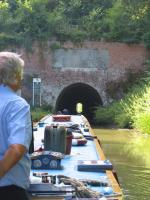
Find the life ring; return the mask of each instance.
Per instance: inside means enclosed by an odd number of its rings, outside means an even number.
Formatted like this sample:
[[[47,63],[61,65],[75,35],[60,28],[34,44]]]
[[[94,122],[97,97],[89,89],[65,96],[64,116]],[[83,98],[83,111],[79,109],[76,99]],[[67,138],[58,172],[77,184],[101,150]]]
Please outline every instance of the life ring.
[[[86,144],[87,142],[88,141],[84,138],[82,138],[74,139],[73,137],[72,141],[72,145],[75,146],[82,146]]]
[[[83,135],[83,134],[76,132],[72,132],[73,139],[80,139],[84,138]]]

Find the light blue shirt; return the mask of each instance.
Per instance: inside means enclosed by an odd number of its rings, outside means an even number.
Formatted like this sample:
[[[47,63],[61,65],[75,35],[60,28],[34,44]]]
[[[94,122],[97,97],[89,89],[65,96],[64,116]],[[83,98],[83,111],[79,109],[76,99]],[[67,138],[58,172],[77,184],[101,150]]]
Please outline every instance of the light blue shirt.
[[[20,144],[24,145],[27,149],[28,150],[29,149],[32,133],[31,124],[30,107],[28,103],[21,97],[16,94],[13,90],[6,86],[0,85],[0,160],[2,159],[9,146],[13,144]],[[26,190],[29,186],[30,161],[30,159],[28,153],[26,153],[23,157],[10,171],[5,174],[5,176],[0,179],[0,186],[12,185],[12,184],[25,188]]]

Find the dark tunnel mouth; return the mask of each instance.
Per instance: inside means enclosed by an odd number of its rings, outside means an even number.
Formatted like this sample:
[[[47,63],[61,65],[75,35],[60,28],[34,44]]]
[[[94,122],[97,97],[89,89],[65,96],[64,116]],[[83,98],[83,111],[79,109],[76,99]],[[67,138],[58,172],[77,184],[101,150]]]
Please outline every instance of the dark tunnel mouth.
[[[56,102],[55,111],[61,111],[66,108],[67,109],[68,109],[70,114],[77,114],[76,109],[76,104],[80,102],[81,103],[83,104],[83,110],[82,114],[87,117],[87,118],[92,124],[94,121],[94,108],[97,106],[102,105],[102,101],[99,94],[98,94],[97,90],[90,86],[86,84],[82,83],[74,83],[76,84],[72,84],[63,89],[62,91],[58,97]]]

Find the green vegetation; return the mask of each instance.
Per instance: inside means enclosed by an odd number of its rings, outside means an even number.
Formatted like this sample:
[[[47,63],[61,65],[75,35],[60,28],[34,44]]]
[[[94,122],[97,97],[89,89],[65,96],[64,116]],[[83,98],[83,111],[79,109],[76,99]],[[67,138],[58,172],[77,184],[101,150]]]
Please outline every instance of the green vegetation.
[[[119,127],[129,127],[134,128],[143,133],[145,133],[150,134],[150,69],[148,69],[140,80],[139,80],[130,88],[128,92],[124,98],[118,101],[114,101],[112,104],[107,107],[98,107],[95,113],[96,122],[99,124],[115,124]]]
[[[81,43],[84,39],[95,40],[116,41],[130,43],[144,43],[147,48],[150,48],[150,0],[136,0],[132,1],[128,0],[92,0],[94,1],[86,0],[13,0],[4,0],[0,2],[0,23],[1,27],[0,40],[0,48],[2,49],[8,46],[23,46],[30,50],[32,42],[37,41],[41,42],[53,39],[60,41],[70,40],[75,43]]]
[[[33,122],[37,122],[41,119],[47,115],[52,113],[52,109],[51,106],[45,106],[47,107],[41,106],[43,107],[32,107],[31,110],[32,120]]]
[[[19,46],[23,46],[29,50],[31,50],[33,42],[38,41],[42,44],[50,39],[54,39],[58,42],[52,44],[51,49],[55,49],[61,47],[61,42],[68,40],[70,40],[75,43],[82,43],[85,39],[92,40],[96,40],[113,41],[131,43],[144,43],[146,47],[150,49],[150,0],[132,0],[134,1],[126,0],[92,0],[94,1],[86,0],[43,0],[4,0],[0,2],[0,49],[3,49],[7,47]],[[150,110],[149,106],[150,98],[150,90],[149,77],[147,74],[147,77],[140,81],[128,92],[127,96],[120,101],[116,101],[106,108],[98,108],[96,112],[96,121],[100,124],[116,124],[120,127],[132,127],[136,128],[142,132],[150,134]],[[37,111],[34,115],[38,115]],[[34,117],[39,119],[41,117]]]

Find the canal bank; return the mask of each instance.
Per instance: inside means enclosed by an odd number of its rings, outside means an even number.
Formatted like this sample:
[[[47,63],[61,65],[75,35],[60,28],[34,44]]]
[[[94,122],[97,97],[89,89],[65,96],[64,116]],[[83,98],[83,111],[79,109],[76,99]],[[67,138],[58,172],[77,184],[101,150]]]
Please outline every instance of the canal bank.
[[[149,165],[150,155],[147,153],[148,149],[143,147],[146,140],[147,141],[146,146],[149,142],[149,153],[150,151],[150,137],[146,138],[143,136],[140,137],[136,135],[136,138],[132,130],[124,129],[112,129],[94,128],[94,133],[100,138],[104,152],[107,158],[111,160],[117,172],[117,173],[122,190],[123,188],[124,198],[126,200],[149,200],[150,198],[150,192],[149,188],[150,182],[150,163]]]

